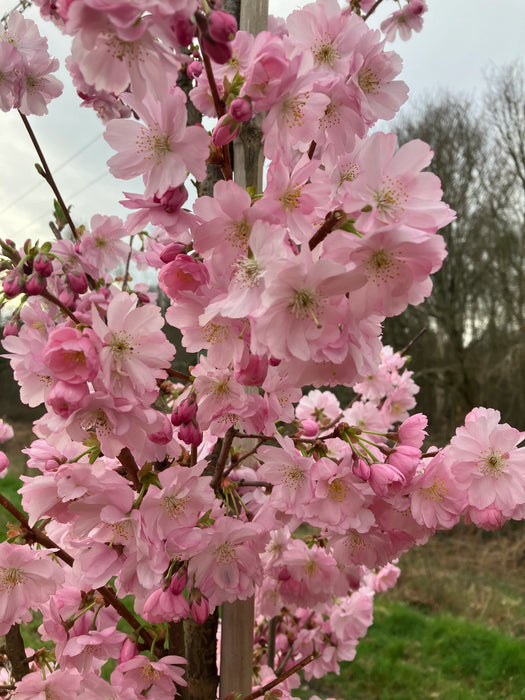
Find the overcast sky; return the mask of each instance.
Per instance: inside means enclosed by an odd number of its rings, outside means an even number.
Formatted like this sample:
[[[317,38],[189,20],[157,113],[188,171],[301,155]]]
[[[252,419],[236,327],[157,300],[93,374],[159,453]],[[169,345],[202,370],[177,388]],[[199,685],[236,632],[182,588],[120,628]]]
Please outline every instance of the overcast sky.
[[[423,30],[408,42],[398,41],[391,47],[400,53],[404,61],[404,69],[401,77],[409,85],[411,98],[403,110],[409,110],[420,101],[445,89],[476,99],[482,94],[486,73],[493,67],[503,66],[519,59],[525,60],[525,0],[427,0],[429,8]],[[139,191],[140,181],[135,187],[128,181],[116,180],[107,173],[106,161],[114,153],[102,138],[103,126],[91,110],[78,107],[78,99],[62,67],[58,75],[65,84],[64,95],[51,103],[48,116],[29,117],[66,201],[73,205],[72,214],[76,224],[88,224],[93,213],[116,214],[125,217],[127,213],[118,203],[122,190]],[[22,242],[27,238],[48,238],[52,193],[33,167],[37,158],[17,112],[0,113],[0,194],[1,235]],[[25,14],[36,21],[48,37],[51,55],[58,57],[62,64],[69,51],[69,38],[61,35],[51,24],[41,21],[36,8],[29,8]],[[305,3],[291,0],[270,0],[270,12],[283,15]],[[386,0],[369,26],[375,27],[396,6],[392,0]],[[16,0],[0,0],[0,15],[9,10],[16,4]]]

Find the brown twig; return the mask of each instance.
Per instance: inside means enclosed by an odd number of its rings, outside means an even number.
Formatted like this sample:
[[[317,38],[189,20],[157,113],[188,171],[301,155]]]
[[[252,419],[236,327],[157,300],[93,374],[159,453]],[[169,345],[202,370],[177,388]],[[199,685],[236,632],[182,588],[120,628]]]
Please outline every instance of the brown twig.
[[[72,233],[75,240],[79,240],[79,235],[56,183],[34,132],[26,116],[19,109],[18,111],[20,116],[28,133],[37,153],[43,168],[42,175],[51,188],[61,208],[65,218],[70,227]]]
[[[264,696],[266,692],[270,690],[291,676],[299,671],[318,657],[319,653],[313,653],[304,658],[279,677],[268,683],[263,686],[249,695],[244,697],[243,700],[256,700],[256,698]]]
[[[384,0],[377,0],[368,12],[363,18],[365,21],[374,13],[377,8],[382,2]]]
[[[216,489],[219,487],[222,480],[225,466],[236,431],[232,426],[227,431],[224,437],[220,453],[215,466],[215,470],[210,484],[212,488]]]
[[[186,382],[190,382],[194,379],[191,376],[172,369],[168,369],[167,372],[168,376]]]
[[[309,247],[312,251],[317,245],[323,241],[330,232],[339,227],[346,221],[346,215],[344,211],[338,209],[327,214],[323,223],[309,241]]]
[[[72,311],[55,296],[46,289],[40,293],[40,296],[57,306],[68,316],[78,325],[81,325],[81,321],[76,317]]]
[[[426,331],[427,330],[426,328],[422,328],[409,342],[400,352],[399,355],[404,356],[408,351],[419,339]]]

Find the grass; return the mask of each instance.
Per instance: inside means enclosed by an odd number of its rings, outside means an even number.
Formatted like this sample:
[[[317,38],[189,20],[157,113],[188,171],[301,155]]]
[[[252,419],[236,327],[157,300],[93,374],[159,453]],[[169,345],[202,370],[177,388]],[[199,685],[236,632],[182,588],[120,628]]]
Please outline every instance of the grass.
[[[402,573],[396,588],[376,597],[374,624],[358,647],[355,661],[342,663],[340,675],[331,674],[320,680],[314,680],[300,692],[300,697],[306,700],[314,694],[323,699],[331,697],[343,700],[418,700],[425,698],[448,700],[479,700],[484,697],[499,700],[517,700],[525,697],[525,583],[523,575],[523,560],[525,556],[525,530],[521,523],[515,523],[496,533],[485,533],[470,527],[460,526],[450,533],[437,534],[426,546],[412,550],[401,558]]]
[[[429,614],[416,609],[405,603],[383,599],[376,606],[374,624],[365,639],[360,644],[354,662],[342,664],[340,676],[331,674],[318,681],[312,681],[310,687],[319,697],[334,697],[346,700],[407,700],[425,698],[435,698],[445,700],[478,700],[483,697],[498,700],[525,698],[525,646],[522,641],[499,631],[444,612]],[[310,698],[312,693],[303,693],[301,697]]]

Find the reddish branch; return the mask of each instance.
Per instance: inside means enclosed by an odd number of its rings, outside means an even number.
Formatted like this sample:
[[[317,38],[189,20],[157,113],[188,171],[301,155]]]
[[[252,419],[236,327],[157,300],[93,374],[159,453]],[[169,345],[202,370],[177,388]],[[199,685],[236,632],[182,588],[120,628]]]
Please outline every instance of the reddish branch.
[[[376,1],[369,11],[368,12],[364,17],[363,19],[366,21],[375,11],[380,4],[381,4],[383,0],[376,0]]]
[[[346,220],[346,215],[344,211],[338,209],[326,215],[324,223],[319,228],[309,241],[309,248],[312,250],[325,239],[328,234],[342,225]]]
[[[42,170],[38,170],[42,175],[53,191],[60,207],[66,220],[69,225],[75,240],[79,240],[79,234],[73,222],[68,209],[64,201],[53,177],[37,139],[26,116],[19,111],[19,114],[30,137],[42,165]]]
[[[263,686],[249,695],[244,697],[243,700],[256,700],[256,698],[264,696],[267,692],[294,674],[298,672],[318,657],[319,653],[314,653],[304,658],[277,678]]]

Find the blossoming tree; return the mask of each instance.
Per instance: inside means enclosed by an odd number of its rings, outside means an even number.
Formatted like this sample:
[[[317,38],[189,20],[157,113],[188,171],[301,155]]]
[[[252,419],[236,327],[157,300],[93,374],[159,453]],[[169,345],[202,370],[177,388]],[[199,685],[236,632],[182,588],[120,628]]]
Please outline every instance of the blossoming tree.
[[[104,136],[115,152],[107,164],[116,179],[143,178],[143,191],[125,194],[128,219],[96,214],[87,227],[75,226],[31,129],[27,115],[45,115],[47,102],[60,93],[55,64],[34,22],[13,11],[0,38],[0,107],[18,110],[42,160],[38,169],[53,189],[63,222],[53,243],[2,241],[3,299],[15,309],[2,341],[25,403],[46,408],[26,453],[33,476],[23,477],[21,513],[2,495],[0,502],[17,522],[0,545],[0,634],[5,635],[9,664],[2,692],[10,698],[204,699],[221,698],[291,697],[299,672],[318,677],[354,657],[357,644],[371,623],[374,592],[394,585],[399,570],[393,563],[404,552],[464,518],[488,529],[524,516],[525,464],[520,432],[502,423],[495,409],[474,408],[447,448],[423,451],[426,417],[412,414],[417,390],[403,355],[381,345],[381,321],[425,299],[447,252],[438,231],[455,217],[441,197],[439,179],[426,170],[433,155],[425,143],[413,140],[398,149],[394,135],[369,131],[379,119],[392,119],[407,97],[407,87],[398,78],[402,60],[384,42],[421,29],[425,1],[409,0],[376,30],[366,23],[382,0],[317,1],[253,34],[237,27],[237,19],[207,0],[38,1],[41,13],[73,38],[68,68],[83,105],[95,108],[105,126]],[[171,299],[165,321],[181,330],[183,345],[199,359],[185,374],[171,368],[175,350],[163,331],[164,319],[152,293],[130,277],[130,263],[157,269],[160,288]],[[18,629],[38,610],[43,615],[39,632],[47,647],[26,653]],[[353,386],[356,399],[343,407],[327,387]],[[264,189],[258,167],[260,147],[268,165]],[[213,120],[210,134],[201,123],[202,115]],[[194,185],[201,196],[186,206]],[[217,637],[223,639],[217,673]]]

